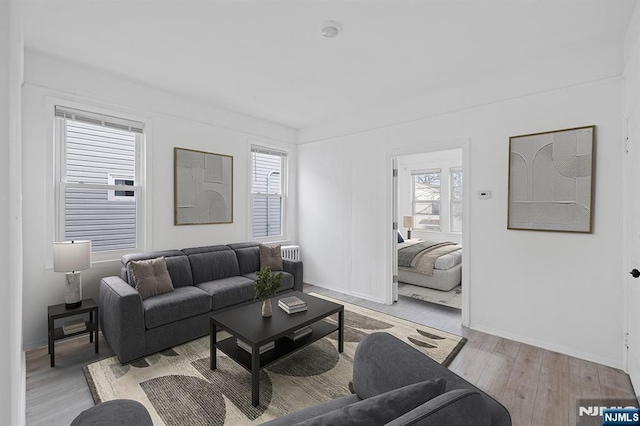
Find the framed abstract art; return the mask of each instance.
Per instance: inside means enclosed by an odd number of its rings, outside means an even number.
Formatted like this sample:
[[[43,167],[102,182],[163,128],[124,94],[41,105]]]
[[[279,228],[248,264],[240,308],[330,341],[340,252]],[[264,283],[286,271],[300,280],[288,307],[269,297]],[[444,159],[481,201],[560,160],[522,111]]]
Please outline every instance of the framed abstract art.
[[[194,150],[175,147],[174,152],[174,225],[216,224],[233,222],[233,156]]]
[[[508,229],[592,233],[592,216],[593,208],[595,149],[595,126],[582,127],[510,137],[509,145]]]

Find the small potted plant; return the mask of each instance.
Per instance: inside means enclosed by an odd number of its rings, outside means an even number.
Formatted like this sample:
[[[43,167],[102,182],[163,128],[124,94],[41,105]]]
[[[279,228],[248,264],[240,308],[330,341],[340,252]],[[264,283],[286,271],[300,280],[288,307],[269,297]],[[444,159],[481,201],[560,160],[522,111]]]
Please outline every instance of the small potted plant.
[[[268,266],[264,266],[260,271],[256,273],[256,280],[253,287],[255,294],[255,298],[263,301],[262,310],[262,317],[270,317],[272,313],[271,297],[275,295],[277,290],[281,286],[283,275],[283,273],[274,274]]]

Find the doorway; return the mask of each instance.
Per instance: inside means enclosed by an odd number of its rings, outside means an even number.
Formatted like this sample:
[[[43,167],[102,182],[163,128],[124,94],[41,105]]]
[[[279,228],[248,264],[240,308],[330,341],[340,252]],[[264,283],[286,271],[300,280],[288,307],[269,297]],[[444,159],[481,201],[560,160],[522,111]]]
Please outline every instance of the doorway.
[[[467,141],[458,141],[428,152],[406,153],[391,156],[392,177],[391,214],[394,227],[392,234],[391,264],[392,276],[390,294],[393,301],[412,299],[421,300],[426,309],[435,307],[461,311],[462,325],[468,325],[469,319],[468,239],[468,183],[466,178],[469,168]]]

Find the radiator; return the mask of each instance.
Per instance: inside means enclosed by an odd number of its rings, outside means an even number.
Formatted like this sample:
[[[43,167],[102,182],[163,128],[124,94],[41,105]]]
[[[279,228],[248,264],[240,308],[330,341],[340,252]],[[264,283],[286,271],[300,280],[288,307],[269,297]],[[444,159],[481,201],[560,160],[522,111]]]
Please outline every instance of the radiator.
[[[284,246],[281,246],[281,248],[282,258],[285,259],[289,260],[298,261],[300,260],[300,247],[297,245],[288,245]]]

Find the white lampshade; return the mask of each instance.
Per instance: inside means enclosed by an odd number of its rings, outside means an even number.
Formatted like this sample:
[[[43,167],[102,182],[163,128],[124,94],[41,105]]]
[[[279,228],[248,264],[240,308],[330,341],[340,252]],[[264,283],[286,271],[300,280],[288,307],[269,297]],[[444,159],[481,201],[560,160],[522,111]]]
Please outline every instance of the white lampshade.
[[[76,241],[54,242],[54,272],[68,272],[85,270],[91,267],[91,241]]]
[[[414,216],[404,216],[403,219],[403,226],[406,228],[413,228],[414,226],[415,220]]]

